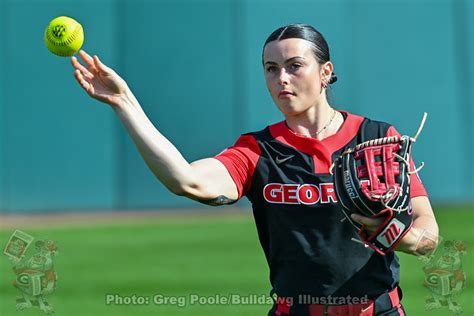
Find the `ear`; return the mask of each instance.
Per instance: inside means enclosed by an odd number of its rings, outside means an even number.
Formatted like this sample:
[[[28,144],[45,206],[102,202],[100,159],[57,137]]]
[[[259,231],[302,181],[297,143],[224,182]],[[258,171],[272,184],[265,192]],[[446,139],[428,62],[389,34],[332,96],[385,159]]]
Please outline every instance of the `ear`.
[[[329,82],[331,75],[333,71],[333,64],[329,61],[327,61],[327,62],[321,65],[321,81],[324,82]]]

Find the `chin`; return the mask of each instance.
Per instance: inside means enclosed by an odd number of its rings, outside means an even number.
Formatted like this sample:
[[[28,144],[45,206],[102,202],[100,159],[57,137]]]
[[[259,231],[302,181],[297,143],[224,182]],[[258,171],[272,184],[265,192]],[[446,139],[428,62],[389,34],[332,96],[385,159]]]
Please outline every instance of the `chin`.
[[[286,116],[295,116],[300,114],[306,111],[307,109],[308,108],[303,108],[299,106],[296,104],[288,103],[284,104],[280,103],[281,104],[277,104],[278,107],[281,112]]]

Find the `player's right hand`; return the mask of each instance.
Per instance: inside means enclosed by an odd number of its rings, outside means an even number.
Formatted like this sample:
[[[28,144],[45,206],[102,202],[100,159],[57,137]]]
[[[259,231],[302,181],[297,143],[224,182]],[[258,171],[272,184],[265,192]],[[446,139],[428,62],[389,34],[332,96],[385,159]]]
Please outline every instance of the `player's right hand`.
[[[77,58],[73,56],[71,59],[72,66],[75,68],[74,75],[77,81],[90,96],[100,101],[108,104],[112,106],[118,106],[124,101],[129,90],[128,86],[124,80],[112,69],[103,64],[96,55],[92,57],[83,50],[78,53],[80,57],[87,67],[80,63]]]

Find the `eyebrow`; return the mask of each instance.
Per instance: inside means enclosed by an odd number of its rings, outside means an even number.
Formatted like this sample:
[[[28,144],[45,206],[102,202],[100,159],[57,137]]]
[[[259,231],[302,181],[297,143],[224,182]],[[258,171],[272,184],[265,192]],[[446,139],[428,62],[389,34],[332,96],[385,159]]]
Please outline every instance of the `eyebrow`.
[[[290,62],[296,59],[302,59],[304,60],[305,58],[301,56],[297,56],[290,58],[284,61],[285,64]],[[264,63],[266,64],[264,65],[269,64],[275,65],[279,64],[273,61],[268,61]]]

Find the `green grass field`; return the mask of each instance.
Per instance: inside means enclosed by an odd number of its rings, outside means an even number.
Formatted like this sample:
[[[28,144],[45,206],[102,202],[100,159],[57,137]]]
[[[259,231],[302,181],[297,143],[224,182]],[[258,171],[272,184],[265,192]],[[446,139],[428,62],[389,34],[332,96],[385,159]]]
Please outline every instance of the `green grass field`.
[[[32,235],[37,239],[52,239],[58,242],[59,252],[54,264],[59,277],[57,290],[49,297],[57,315],[134,315],[266,315],[270,304],[191,304],[191,295],[199,295],[203,300],[207,297],[220,298],[235,294],[262,297],[269,292],[268,271],[264,257],[259,245],[253,220],[250,216],[216,217],[194,217],[188,218],[169,218],[138,221],[133,224],[95,224],[89,227],[72,225],[48,228],[18,228]],[[457,299],[464,310],[463,315],[474,316],[474,291],[472,284],[474,269],[473,255],[474,235],[472,227],[474,212],[468,208],[452,210],[440,207],[436,213],[443,237],[448,240],[459,239],[466,243],[468,251],[462,263],[467,276],[467,286]],[[447,309],[424,311],[424,301],[429,292],[422,285],[424,277],[421,263],[417,258],[401,254],[402,268],[402,287],[404,291],[404,304],[409,315],[453,315]],[[0,315],[42,315],[38,309],[15,311],[15,298],[20,292],[11,285],[15,277],[10,263],[3,254],[0,258]],[[151,300],[148,305],[106,305],[106,294],[133,295],[147,297]],[[170,297],[178,297],[176,304],[154,304],[153,297],[159,294]],[[14,229],[2,229],[0,233],[0,243],[3,247]]]

